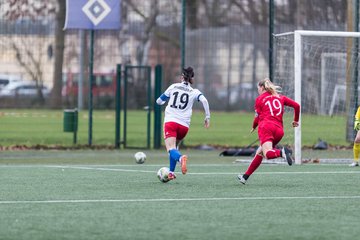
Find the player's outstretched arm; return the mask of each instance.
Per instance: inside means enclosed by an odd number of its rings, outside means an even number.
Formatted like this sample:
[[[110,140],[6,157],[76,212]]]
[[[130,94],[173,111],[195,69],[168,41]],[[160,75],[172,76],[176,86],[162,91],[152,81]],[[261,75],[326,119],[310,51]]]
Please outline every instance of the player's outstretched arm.
[[[293,128],[294,127],[298,127],[299,126],[300,110],[300,104],[299,104],[295,101],[289,98],[285,97],[284,105],[292,107],[294,110],[294,119],[292,123]]]
[[[210,126],[210,118],[205,117],[204,123],[204,127],[206,128],[209,128]]]
[[[202,95],[199,98],[199,100],[203,105],[205,113],[204,127],[207,128],[211,127],[210,126],[210,111],[208,102],[206,98]]]

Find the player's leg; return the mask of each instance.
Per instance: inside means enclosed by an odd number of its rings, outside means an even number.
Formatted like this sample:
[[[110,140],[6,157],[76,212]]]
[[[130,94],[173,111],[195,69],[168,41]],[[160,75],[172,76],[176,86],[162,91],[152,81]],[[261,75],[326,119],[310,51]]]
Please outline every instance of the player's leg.
[[[164,139],[166,149],[169,155],[169,169],[170,173],[168,178],[171,180],[176,178],[176,175],[174,174],[176,166],[177,160],[176,150],[176,141],[177,137],[176,124],[172,122],[168,122],[164,124]]]
[[[293,159],[292,159],[290,150],[286,147],[283,147],[281,150],[276,148],[272,148],[277,144],[278,141],[275,141],[275,143],[273,142],[268,142],[263,145],[263,152],[267,159],[272,159],[281,157],[285,159],[287,161],[288,165],[292,165]]]
[[[263,152],[264,156],[268,159],[272,159],[281,157],[285,159],[289,165],[292,165],[293,160],[292,160],[290,151],[288,148],[284,147],[280,150],[273,147],[275,146],[279,143],[284,135],[284,132],[282,128],[273,126],[271,130],[272,135],[268,134],[267,135],[266,141],[268,141],[263,144]]]
[[[268,139],[272,139],[272,132],[265,126],[266,127],[261,127],[259,126],[258,130],[258,134],[260,142],[260,146],[257,150],[254,157],[247,170],[244,175],[240,174],[238,175],[238,179],[240,183],[245,184],[247,180],[253,173],[261,164],[264,156],[264,145],[266,148],[266,150],[268,150],[268,146],[263,144],[269,141]]]
[[[254,157],[248,168],[244,174],[239,174],[238,176],[238,180],[243,184],[245,184],[248,179],[255,171],[261,164],[262,160],[263,160],[262,149],[263,148],[259,147],[256,152]]]
[[[289,166],[291,166],[293,162],[293,159],[291,155],[292,155],[290,150],[286,147],[282,147],[282,149],[280,151],[281,157],[285,159],[287,162]],[[275,133],[274,135],[273,146],[275,146],[280,142],[284,135],[284,132],[282,128],[278,128]]]
[[[278,149],[274,148],[274,147],[282,138],[284,134],[283,129],[272,124],[271,126],[270,124],[259,128],[259,135],[261,146],[262,146],[263,154],[267,159],[272,159],[276,158],[281,157],[281,151]]]
[[[181,151],[180,150],[180,146],[182,145],[183,139],[179,140],[177,138],[176,142],[176,146],[177,150]]]
[[[274,146],[273,141],[268,141],[262,144],[263,152],[264,156],[268,159],[272,159],[281,157],[281,152],[280,150],[273,147]]]
[[[164,129],[165,141],[166,148],[169,154],[170,166],[170,173],[173,173],[175,171],[176,163],[178,160],[181,164],[181,169],[183,174],[186,174],[187,170],[187,157],[186,155],[182,155],[178,149],[177,146],[186,135],[188,131],[188,128],[177,123],[173,122],[167,122],[169,123],[165,123]]]
[[[181,169],[183,174],[186,174],[187,170],[187,159],[188,159],[187,155],[181,155],[180,151],[180,147],[183,141],[183,139],[179,140],[177,140],[176,144],[178,152],[179,152],[180,156],[178,161],[179,161],[181,165]]]
[[[189,128],[181,125],[179,125],[177,129],[177,149],[180,156],[178,160],[180,162],[181,166],[181,168],[182,174],[186,174],[187,170],[187,164],[188,156],[186,155],[181,155],[180,151],[178,150],[181,143],[186,136],[188,132]]]
[[[177,160],[176,162],[174,155],[173,150],[176,149],[176,137],[169,137],[165,139],[165,144],[167,151],[169,155],[169,174],[168,178],[171,180],[175,179],[176,177],[175,173],[174,175]]]
[[[355,138],[353,148],[353,163],[349,165],[351,166],[354,167],[356,166],[359,166],[359,162],[360,148],[360,131],[358,131]]]
[[[177,158],[176,151],[176,137],[169,137],[165,139],[165,144],[168,154],[169,152],[170,166],[170,171],[174,172],[173,171],[175,170]]]

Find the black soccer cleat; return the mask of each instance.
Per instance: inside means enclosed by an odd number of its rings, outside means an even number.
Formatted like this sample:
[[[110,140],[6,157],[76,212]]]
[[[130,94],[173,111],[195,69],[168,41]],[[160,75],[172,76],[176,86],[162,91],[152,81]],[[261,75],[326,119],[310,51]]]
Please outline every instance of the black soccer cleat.
[[[291,166],[293,162],[293,160],[291,156],[291,153],[289,149],[285,147],[284,146],[281,150],[281,154],[283,158],[287,161],[288,165]]]

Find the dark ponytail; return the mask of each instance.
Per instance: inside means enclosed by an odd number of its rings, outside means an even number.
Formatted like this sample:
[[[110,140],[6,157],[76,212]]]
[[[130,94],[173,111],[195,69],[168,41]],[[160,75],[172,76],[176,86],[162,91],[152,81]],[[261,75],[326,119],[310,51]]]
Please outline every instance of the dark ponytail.
[[[184,81],[189,82],[191,85],[193,82],[194,72],[192,67],[186,67],[188,68],[184,68],[182,71],[182,76],[184,79]]]

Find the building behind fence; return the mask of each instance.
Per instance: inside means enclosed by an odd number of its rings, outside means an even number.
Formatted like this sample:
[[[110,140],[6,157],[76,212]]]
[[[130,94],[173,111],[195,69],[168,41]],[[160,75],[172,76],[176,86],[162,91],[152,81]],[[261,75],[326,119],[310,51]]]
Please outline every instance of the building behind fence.
[[[236,2],[227,0],[217,1],[209,0],[205,1],[190,1],[186,4],[185,55],[185,64],[195,67],[195,85],[208,96],[212,109],[225,110],[250,110],[250,104],[256,96],[255,84],[260,79],[268,76],[269,46],[268,4],[262,5],[259,1],[245,0]],[[86,32],[82,38],[79,30],[65,30],[65,41],[63,70],[63,79],[54,79],[55,25],[64,23],[56,22],[55,14],[57,1],[53,1],[54,11],[43,11],[41,16],[32,15],[30,10],[21,13],[21,9],[31,9],[45,7],[36,5],[33,1],[18,1],[22,8],[17,8],[1,0],[0,19],[0,74],[20,76],[24,80],[33,81],[52,90],[55,81],[62,81],[62,105],[57,108],[77,106],[77,96],[68,96],[65,89],[69,74],[79,76],[80,66],[80,58],[84,59],[84,90],[89,82],[86,73],[89,39]],[[116,64],[143,65],[154,66],[161,63],[164,67],[164,87],[178,80],[181,65],[182,5],[180,1],[154,0],[150,1],[130,0],[122,0],[122,29],[118,31],[97,31],[95,35],[94,72],[98,74],[114,74]],[[290,17],[289,9],[293,8],[291,1],[275,2],[275,33],[302,28],[322,30],[345,30],[346,6],[331,5],[330,8],[337,11],[332,15],[316,14],[316,8],[320,8],[328,1],[297,1],[296,9],[292,9],[294,16]],[[21,108],[30,106],[22,101],[7,100],[0,103],[5,107]],[[106,107],[100,100],[93,107]],[[307,5],[313,5],[313,12],[307,12]],[[48,107],[46,98],[42,103],[42,107]],[[288,21],[279,19],[288,16]],[[83,37],[85,46],[80,44]],[[88,96],[84,94],[84,102]],[[296,21],[291,26],[290,21]],[[82,46],[86,51],[81,51]],[[255,17],[255,13],[261,14]],[[266,11],[260,10],[265,7]]]

